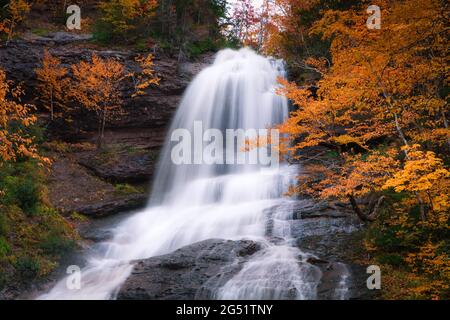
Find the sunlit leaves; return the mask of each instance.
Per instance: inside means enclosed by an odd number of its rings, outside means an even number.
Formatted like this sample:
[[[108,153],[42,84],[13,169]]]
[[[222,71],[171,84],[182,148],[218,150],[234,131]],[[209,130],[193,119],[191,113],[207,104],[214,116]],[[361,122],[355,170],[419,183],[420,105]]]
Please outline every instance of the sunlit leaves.
[[[154,56],[151,54],[144,56],[139,56],[135,59],[139,64],[141,71],[130,75],[133,80],[135,88],[135,93],[132,95],[135,96],[146,94],[144,90],[152,85],[159,85],[160,79],[156,74],[153,68],[154,66]]]
[[[41,96],[41,100],[46,108],[50,111],[52,121],[55,116],[62,116],[60,112],[55,111],[56,107],[60,107],[60,111],[65,111],[67,108],[66,90],[68,89],[68,79],[66,76],[68,71],[66,67],[61,66],[61,62],[58,58],[51,55],[48,50],[45,50],[42,62],[42,67],[35,70],[37,78],[39,82],[37,88]]]
[[[14,161],[19,157],[29,157],[47,161],[47,159],[43,158],[38,155],[36,147],[33,141],[33,137],[26,133],[26,128],[32,125],[36,122],[36,117],[30,113],[35,109],[30,105],[21,103],[20,98],[23,94],[22,89],[18,86],[14,86],[13,82],[6,79],[6,75],[4,71],[0,69],[0,166],[3,162]]]

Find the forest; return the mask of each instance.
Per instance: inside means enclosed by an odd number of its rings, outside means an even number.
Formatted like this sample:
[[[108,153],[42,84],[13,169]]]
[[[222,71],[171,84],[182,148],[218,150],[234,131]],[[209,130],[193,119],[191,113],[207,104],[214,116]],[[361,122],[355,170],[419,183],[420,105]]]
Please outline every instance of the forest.
[[[450,210],[449,45],[450,4],[442,0],[265,0],[261,1],[191,0],[79,0],[75,1],[11,0],[0,3],[0,299],[17,299],[27,290],[42,291],[64,264],[64,259],[101,236],[90,225],[99,218],[144,207],[153,177],[165,134],[184,91],[194,76],[219,50],[250,48],[259,55],[282,60],[288,74],[276,78],[276,95],[289,100],[289,117],[269,128],[280,132],[281,142],[278,147],[282,159],[291,166],[302,166],[285,195],[344,209],[359,227],[347,248],[352,264],[381,266],[383,287],[371,299],[411,299],[446,300],[450,298]],[[81,29],[68,29],[68,5],[77,5],[81,10]]]

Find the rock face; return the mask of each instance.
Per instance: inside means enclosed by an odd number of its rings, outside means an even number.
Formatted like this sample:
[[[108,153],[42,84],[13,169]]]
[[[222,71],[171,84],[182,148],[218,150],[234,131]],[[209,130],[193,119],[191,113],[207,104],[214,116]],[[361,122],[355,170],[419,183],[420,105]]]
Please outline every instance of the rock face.
[[[124,196],[120,198],[108,200],[98,201],[94,203],[83,205],[78,206],[75,211],[86,216],[95,218],[99,218],[117,213],[129,211],[140,208],[144,207],[146,202],[147,202],[148,196],[147,194],[131,194],[133,195]]]
[[[53,206],[66,215],[75,212],[80,213],[95,218],[102,217],[124,211],[128,211],[144,207],[148,198],[148,193],[135,189],[134,192],[120,192],[111,184],[90,174],[81,166],[76,163],[73,155],[59,155],[51,154],[53,161],[51,170],[48,181],[49,199]]]
[[[149,185],[156,166],[159,152],[162,146],[166,131],[185,89],[196,74],[212,61],[213,53],[204,55],[193,61],[178,61],[177,57],[155,52],[154,69],[160,79],[160,85],[147,88],[144,95],[132,97],[134,88],[131,79],[121,82],[120,90],[123,100],[124,114],[106,124],[104,149],[79,152],[71,151],[64,152],[54,160],[49,187],[51,204],[62,212],[77,212],[93,217],[100,217],[123,211],[131,210],[144,206],[147,201],[148,190],[138,194],[119,194],[113,184],[126,184]],[[40,67],[45,48],[60,60],[63,66],[70,70],[70,66],[84,60],[89,60],[93,53],[103,58],[115,58],[123,64],[127,72],[139,71],[139,67],[135,60],[139,53],[126,49],[110,50],[97,46],[91,42],[92,35],[63,32],[50,33],[45,36],[39,36],[27,31],[21,39],[12,41],[6,46],[0,47],[0,67],[5,70],[8,78],[16,83],[21,83],[26,94],[23,98],[23,102],[36,104],[39,110],[44,110],[36,98],[40,96],[36,89],[37,80],[34,70]],[[39,119],[47,129],[46,134],[50,140],[63,141],[71,145],[88,143],[96,145],[97,122],[95,114],[77,108],[71,116],[72,120],[70,123],[61,118],[49,123],[47,116],[48,112],[40,114]]]
[[[123,63],[128,73],[138,71],[138,65],[135,60],[139,53],[126,50],[106,50],[87,42],[91,39],[91,35],[76,35],[64,32],[57,32],[44,37],[28,34],[24,35],[24,40],[11,41],[8,46],[0,48],[0,65],[6,72],[8,78],[18,83],[23,83],[26,93],[25,102],[36,102],[31,98],[40,95],[35,89],[37,81],[34,70],[39,67],[44,53],[44,49],[48,49],[51,54],[59,58],[63,66],[69,68],[73,64],[90,59],[91,55],[95,54],[103,58],[114,58]],[[169,123],[185,89],[196,74],[212,61],[213,54],[206,54],[193,61],[179,62],[178,58],[156,53],[154,61],[154,68],[158,77],[161,78],[160,85],[147,89],[144,95],[132,98],[133,86],[131,79],[122,83],[121,89],[125,115],[111,121],[107,124],[107,128],[145,127],[149,128],[164,127]],[[83,130],[95,130],[97,123],[90,113],[77,112],[72,127]],[[62,123],[58,128],[58,133],[63,129],[68,129],[67,123]]]
[[[53,32],[49,33],[45,36],[39,36],[34,34],[30,32],[26,32],[22,35],[22,39],[30,42],[42,44],[47,45],[53,45],[57,44],[61,45],[75,42],[80,41],[88,41],[93,39],[93,34],[80,34],[64,32]]]
[[[148,299],[171,300],[206,299],[214,298],[214,289],[223,286],[233,275],[237,273],[248,258],[261,249],[256,242],[248,240],[235,241],[211,239],[200,242],[181,248],[173,253],[136,262],[133,272],[121,288],[118,295],[117,299]]]
[[[323,274],[317,293],[318,299],[373,299],[376,293],[367,289],[366,282],[368,275],[365,266],[354,263],[357,254],[354,249],[359,246],[355,234],[362,226],[361,222],[351,210],[340,203],[334,204],[322,202],[317,203],[309,200],[303,200],[298,203],[293,216],[291,231],[297,245],[303,252],[312,254],[320,258],[308,261],[319,267]],[[340,286],[344,287],[342,291],[336,290]],[[347,275],[346,279],[341,278],[343,274]]]

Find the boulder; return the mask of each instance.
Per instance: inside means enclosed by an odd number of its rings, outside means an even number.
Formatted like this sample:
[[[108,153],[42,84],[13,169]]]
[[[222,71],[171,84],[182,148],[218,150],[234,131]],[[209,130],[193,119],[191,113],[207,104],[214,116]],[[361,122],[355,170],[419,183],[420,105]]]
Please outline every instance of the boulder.
[[[326,202],[316,202],[308,200],[300,200],[294,209],[293,219],[300,219],[323,218],[345,218],[349,217],[349,213],[341,208],[337,208],[333,206]]]
[[[215,290],[223,285],[241,269],[243,263],[260,249],[260,245],[254,241],[246,240],[233,241],[229,240],[210,239],[181,248],[172,253],[143,260],[137,261],[131,274],[120,289],[117,298],[129,300],[141,299],[176,300],[199,299],[214,299]]]

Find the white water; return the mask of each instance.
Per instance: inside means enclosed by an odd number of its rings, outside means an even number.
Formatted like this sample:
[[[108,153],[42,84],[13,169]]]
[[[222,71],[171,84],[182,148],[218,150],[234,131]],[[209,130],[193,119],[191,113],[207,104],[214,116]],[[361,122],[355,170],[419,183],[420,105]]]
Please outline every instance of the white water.
[[[319,268],[306,263],[307,256],[290,244],[290,226],[287,220],[292,214],[291,200],[282,196],[295,177],[296,167],[282,167],[278,169],[270,169],[247,165],[173,165],[170,156],[172,144],[168,140],[163,151],[150,202],[147,208],[123,222],[115,229],[113,239],[102,244],[102,253],[91,256],[82,272],[81,290],[67,290],[66,279],[61,280],[49,293],[42,295],[41,299],[106,299],[113,298],[132,270],[131,260],[146,258],[171,252],[183,246],[199,241],[212,238],[237,239],[255,239],[263,243],[264,248],[243,266],[242,270],[223,287],[217,290],[215,297],[222,299],[312,299],[316,297],[316,288],[321,276]],[[219,52],[213,65],[201,72],[191,83],[175,116],[170,132],[178,127],[192,130],[194,121],[203,121],[203,128],[232,129],[263,129],[283,121],[288,115],[288,105],[286,99],[275,94],[278,76],[284,76],[283,63],[260,56],[247,48],[236,51],[227,49]]]

